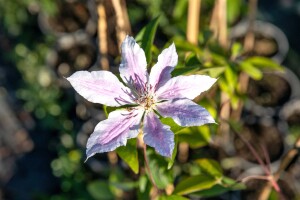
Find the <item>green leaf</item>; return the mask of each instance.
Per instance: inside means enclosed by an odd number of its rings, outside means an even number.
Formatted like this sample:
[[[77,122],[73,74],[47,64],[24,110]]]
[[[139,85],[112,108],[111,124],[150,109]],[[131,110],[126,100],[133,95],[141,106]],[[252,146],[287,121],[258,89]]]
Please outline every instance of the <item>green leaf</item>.
[[[116,107],[111,107],[104,105],[103,104],[103,109],[107,119],[109,114],[109,113],[118,109],[120,108]]]
[[[105,181],[95,181],[88,184],[87,189],[90,194],[93,198],[97,200],[106,199],[114,199],[114,196],[109,187],[109,184]]]
[[[202,174],[200,175],[189,177],[180,182],[179,183],[176,187],[174,191],[174,194],[184,195],[199,191],[211,188],[213,186],[217,183],[215,179],[210,176],[209,176]]]
[[[160,195],[159,200],[187,200],[189,199],[178,195],[172,195],[168,196],[164,195],[162,196],[161,197]]]
[[[167,170],[166,165],[167,167],[167,162],[164,157],[163,157],[155,152],[153,149],[154,148],[147,148],[147,153],[149,160],[149,167],[151,171],[154,181],[159,189],[163,189],[167,187],[167,185],[173,182],[173,174],[171,170]]]
[[[193,197],[211,197],[215,196],[220,195],[228,191],[235,190],[239,190],[246,189],[246,187],[244,184],[240,183],[235,183],[237,182],[224,176],[220,184],[217,184],[212,187],[208,189],[196,192],[190,195]]]
[[[243,49],[241,44],[236,42],[234,43],[233,44],[231,48],[231,57],[235,59],[236,58],[241,55]]]
[[[193,74],[207,74],[212,77],[214,78],[218,78],[226,69],[226,67],[224,66],[217,66],[215,67],[203,68],[200,70],[199,70],[195,73]]]
[[[145,52],[147,63],[150,63],[152,58],[151,57],[151,48],[153,44],[154,40],[154,39],[159,21],[159,17],[156,17],[149,23],[138,33],[136,37],[136,41],[141,42],[141,47]]]
[[[173,153],[172,152],[172,156],[169,160],[168,158],[168,165],[167,169],[170,169],[173,165],[177,154],[178,146],[178,135],[175,135],[174,138],[174,144],[175,142]]]
[[[172,132],[175,134],[182,130],[186,128],[187,127],[182,127],[175,123],[172,118],[160,118],[161,122],[166,125],[170,126]]]
[[[174,7],[173,11],[173,15],[174,19],[179,19],[183,17],[184,17],[185,12],[186,14],[186,9],[188,4],[188,0],[177,0]]]
[[[207,126],[202,126],[198,127],[189,127],[179,132],[178,133],[178,141],[181,142],[186,142],[189,144],[191,148],[199,148],[208,145],[211,139],[209,127]]]
[[[199,159],[195,161],[199,166],[202,171],[206,174],[211,176],[216,179],[220,179],[223,175],[222,169],[218,162],[214,161],[216,160],[208,159]]]
[[[269,58],[256,56],[255,57],[251,57],[245,60],[245,62],[248,62],[256,67],[264,69],[278,70],[282,71],[283,69],[283,67],[276,63],[276,62]]]
[[[232,179],[227,177],[223,177],[221,181],[221,185],[225,187],[230,189],[231,190],[241,190],[246,189],[246,188],[245,184],[241,183],[237,183],[236,181]]]
[[[214,185],[214,186],[208,189],[196,192],[191,194],[192,197],[212,197],[220,195],[228,191],[229,191],[231,190],[227,188],[222,186],[223,185]]]
[[[180,68],[176,68],[171,72],[173,73],[171,73],[173,77],[175,76],[184,75],[195,74],[195,72],[197,72],[200,68],[200,66],[185,66],[187,67]]]
[[[224,71],[225,78],[229,88],[232,93],[234,92],[236,85],[237,87],[238,78],[237,73],[234,69],[233,66],[229,65],[228,67],[227,65],[225,72]]]
[[[250,63],[248,62],[243,62],[239,63],[241,70],[248,74],[249,76],[255,80],[260,80],[263,76],[262,71],[258,69]]]
[[[238,18],[240,16],[241,8],[241,4],[242,4],[241,0],[228,0],[227,3],[227,22],[230,24],[234,23]]]
[[[177,51],[179,52],[183,52],[190,51],[195,53],[196,54],[201,54],[202,52],[202,50],[196,45],[188,42],[184,39],[179,37],[174,37],[173,40],[175,44],[176,48]]]
[[[124,160],[133,171],[133,172],[137,174],[139,172],[139,168],[138,155],[136,144],[136,138],[132,139],[127,140],[127,145],[125,146],[118,147],[116,150],[117,154]]]

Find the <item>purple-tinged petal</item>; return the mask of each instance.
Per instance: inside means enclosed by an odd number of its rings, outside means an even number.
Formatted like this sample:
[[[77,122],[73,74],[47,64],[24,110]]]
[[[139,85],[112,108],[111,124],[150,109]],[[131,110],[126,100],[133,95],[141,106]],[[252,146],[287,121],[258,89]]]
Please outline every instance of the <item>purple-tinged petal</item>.
[[[173,44],[168,47],[168,48],[163,50],[161,54],[158,57],[158,62],[152,67],[151,72],[149,78],[149,82],[152,87],[153,91],[165,84],[167,81],[171,79],[171,73],[176,65],[178,61],[178,57],[174,43]]]
[[[157,111],[164,117],[169,117],[173,118],[176,123],[181,126],[199,126],[210,123],[215,123],[214,119],[213,118],[207,110],[192,101],[188,99],[174,99],[172,100],[159,103],[156,106]]]
[[[171,131],[169,126],[165,125],[163,125],[155,114],[155,113],[152,111],[145,115],[144,122],[144,129],[143,127],[144,132],[144,136],[143,138],[145,143],[150,146],[154,148],[160,154],[167,157],[171,157],[174,147],[174,133]]]
[[[130,97],[130,89],[124,86],[118,79],[115,75],[110,72],[106,71],[95,71],[91,72],[85,71],[78,71],[72,75],[67,79],[78,93],[89,101],[95,103],[99,103],[104,104],[110,106],[118,106],[127,104],[134,103],[132,99],[134,97]]]
[[[188,76],[180,76],[172,78],[161,87],[157,89],[156,96],[158,100],[168,100],[178,98],[184,98],[193,99],[201,93],[209,89],[216,81],[216,79],[208,76],[202,75],[192,75]]]
[[[123,42],[121,47],[122,55],[122,61],[119,68],[120,74],[124,82],[128,84],[128,86],[132,87],[136,87],[138,90],[142,87],[144,87],[147,82],[148,77],[147,68],[147,64],[145,54],[143,50],[136,42],[133,37],[127,36]]]
[[[108,119],[98,123],[93,132],[89,138],[87,144],[86,155],[87,153],[87,159],[97,153],[107,152],[115,150],[118,146],[126,145],[127,139],[133,138],[137,136],[139,132],[141,120],[143,114],[143,110],[136,109],[130,110],[120,109],[122,110],[117,110],[110,113]]]

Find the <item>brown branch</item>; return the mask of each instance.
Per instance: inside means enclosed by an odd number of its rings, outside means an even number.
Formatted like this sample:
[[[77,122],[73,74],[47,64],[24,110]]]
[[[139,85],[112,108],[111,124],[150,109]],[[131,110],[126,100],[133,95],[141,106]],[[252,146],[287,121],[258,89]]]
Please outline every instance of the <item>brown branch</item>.
[[[283,172],[287,170],[291,163],[299,154],[300,141],[300,137],[298,137],[295,143],[294,148],[290,149],[285,155],[282,159],[280,165],[278,169],[274,174],[273,177],[274,181],[278,181],[278,180]],[[271,183],[267,183],[260,194],[258,199],[261,200],[266,200],[268,199],[272,189],[272,187]],[[283,196],[282,198],[284,198]]]

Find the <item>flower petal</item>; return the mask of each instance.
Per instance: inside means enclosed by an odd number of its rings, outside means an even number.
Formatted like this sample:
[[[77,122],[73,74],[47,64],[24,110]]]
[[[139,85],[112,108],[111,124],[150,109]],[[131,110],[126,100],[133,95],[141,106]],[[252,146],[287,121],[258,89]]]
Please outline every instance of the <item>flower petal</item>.
[[[118,79],[115,75],[110,72],[106,71],[95,71],[91,72],[85,71],[78,71],[72,75],[67,79],[78,93],[89,101],[95,103],[99,103],[104,104],[110,106],[118,106],[133,103],[132,98],[128,95],[130,95],[130,89],[124,86]]]
[[[148,145],[154,148],[160,154],[164,156],[171,157],[174,147],[174,133],[171,131],[169,126],[165,125],[162,124],[158,118],[154,113],[155,112],[149,112],[149,113],[145,115],[144,124],[144,142]]]
[[[162,100],[180,98],[184,98],[193,99],[201,93],[207,90],[215,83],[216,79],[208,76],[202,75],[192,75],[188,76],[181,76],[175,77],[171,79],[156,91],[156,96],[158,100]]]
[[[215,123],[214,119],[213,118],[207,110],[192,101],[188,99],[174,99],[172,100],[163,102],[156,105],[157,111],[164,117],[169,117],[173,118],[175,122],[181,126],[200,126],[204,124],[211,123]]]
[[[143,50],[136,42],[133,37],[127,36],[123,42],[121,47],[122,51],[122,61],[119,68],[120,74],[124,82],[128,84],[128,86],[133,86],[137,88],[139,88],[144,87],[145,83],[146,83],[148,78],[147,67],[147,63],[144,51]]]
[[[123,109],[117,110],[110,113],[108,119],[98,123],[93,132],[88,140],[86,153],[87,155],[87,159],[97,153],[106,152],[115,150],[118,146],[126,145],[127,139],[137,137],[139,131],[141,119],[143,114],[143,110],[135,109],[130,111]]]
[[[168,49],[163,50],[161,54],[158,57],[158,62],[152,67],[151,72],[149,78],[149,82],[152,87],[153,87],[153,91],[157,91],[155,90],[160,87],[164,84],[170,79],[171,79],[171,73],[176,65],[178,61],[178,57],[174,43],[167,48]]]

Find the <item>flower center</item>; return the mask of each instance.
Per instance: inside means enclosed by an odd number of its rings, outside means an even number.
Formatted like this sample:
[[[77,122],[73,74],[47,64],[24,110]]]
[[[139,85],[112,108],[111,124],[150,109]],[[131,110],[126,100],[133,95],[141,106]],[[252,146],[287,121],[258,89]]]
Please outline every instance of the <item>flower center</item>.
[[[152,96],[150,95],[142,95],[138,100],[138,104],[140,104],[143,108],[144,106],[145,111],[146,110],[152,109],[151,108],[154,103],[154,100]]]

